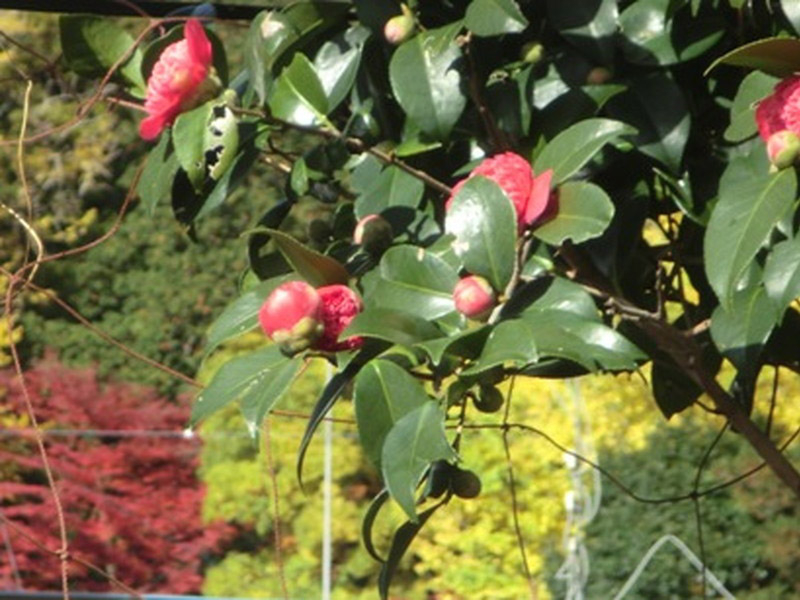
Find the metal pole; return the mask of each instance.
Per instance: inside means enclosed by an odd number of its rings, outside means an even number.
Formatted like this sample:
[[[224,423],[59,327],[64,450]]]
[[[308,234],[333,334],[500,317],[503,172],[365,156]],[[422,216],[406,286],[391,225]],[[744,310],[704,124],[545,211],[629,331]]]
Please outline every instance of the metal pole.
[[[323,528],[322,551],[322,581],[321,600],[330,600],[331,590],[332,550],[332,533],[331,529],[332,507],[333,442],[333,421],[327,418],[324,422],[324,452],[323,495]],[[328,364],[326,380],[330,381],[332,368]]]

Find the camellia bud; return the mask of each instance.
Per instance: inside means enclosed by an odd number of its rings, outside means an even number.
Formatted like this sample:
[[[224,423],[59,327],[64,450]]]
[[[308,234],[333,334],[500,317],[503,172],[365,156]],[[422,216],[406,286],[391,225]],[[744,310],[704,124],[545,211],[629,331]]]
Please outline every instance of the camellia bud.
[[[405,4],[401,4],[402,14],[394,16],[387,21],[384,27],[384,36],[387,42],[393,45],[399,45],[409,39],[414,32],[415,28],[415,24],[413,16],[409,8]]]
[[[278,286],[266,299],[259,311],[259,322],[265,334],[278,344],[283,352],[290,356],[309,348],[322,336],[324,331],[323,308],[323,301],[319,293],[310,285],[301,281],[291,281]]]
[[[356,244],[360,245],[368,252],[375,255],[381,255],[391,244],[394,236],[392,228],[389,222],[381,216],[376,214],[371,214],[361,219],[357,224],[354,231],[353,239]]]
[[[543,57],[544,53],[544,49],[541,43],[533,41],[535,42],[529,42],[523,45],[520,52],[520,59],[525,62],[531,64],[537,64]]]
[[[590,85],[600,85],[608,83],[612,79],[613,75],[609,68],[597,66],[590,70],[586,78],[586,83]]]
[[[359,348],[363,342],[362,337],[353,336],[339,341],[339,336],[349,325],[352,320],[363,308],[361,300],[357,294],[345,285],[334,284],[327,286],[321,287],[316,290],[322,302],[321,315],[324,326],[323,334],[312,347],[323,351],[334,352]]]
[[[791,166],[796,163],[800,154],[800,137],[795,133],[789,130],[782,130],[771,135],[767,141],[767,152],[771,163],[778,169],[783,169]]]
[[[461,313],[470,318],[478,320],[484,320],[489,316],[497,301],[495,293],[488,281],[482,277],[476,276],[468,276],[460,280],[456,285],[453,292],[453,297],[456,309]]]

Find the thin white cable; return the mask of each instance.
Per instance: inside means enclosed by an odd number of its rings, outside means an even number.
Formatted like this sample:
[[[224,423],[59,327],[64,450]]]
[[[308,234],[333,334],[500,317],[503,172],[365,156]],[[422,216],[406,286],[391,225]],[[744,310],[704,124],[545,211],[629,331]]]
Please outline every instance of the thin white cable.
[[[675,546],[700,573],[704,568],[703,564],[700,560],[683,541],[672,534],[666,534],[657,540],[650,548],[639,563],[634,571],[614,598],[613,600],[622,600],[630,591],[638,581],[646,568],[654,556],[662,546],[669,542]],[[707,568],[705,568],[705,576],[708,582],[719,594],[723,598],[727,600],[736,600],[734,595],[729,592],[718,578]]]

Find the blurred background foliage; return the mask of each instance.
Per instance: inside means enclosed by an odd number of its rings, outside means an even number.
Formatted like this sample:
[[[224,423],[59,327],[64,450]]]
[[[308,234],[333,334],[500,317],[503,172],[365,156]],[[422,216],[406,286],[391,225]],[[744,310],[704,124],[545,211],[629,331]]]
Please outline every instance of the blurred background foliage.
[[[230,242],[275,200],[273,189],[283,184],[283,175],[264,166],[240,189],[226,206],[202,223],[190,238],[161,207],[153,218],[134,204],[114,237],[91,251],[41,267],[37,280],[117,340],[182,372],[193,374],[201,363],[200,348],[206,326],[236,292],[245,263],[244,243]],[[516,382],[511,411],[512,420],[530,423],[569,447],[574,443],[571,406],[579,393],[593,433],[597,461],[643,496],[663,496],[690,491],[699,459],[716,433],[720,421],[696,408],[663,423],[645,384],[638,378],[602,376],[572,382]],[[464,466],[484,474],[482,495],[471,501],[456,500],[415,542],[393,587],[397,598],[484,599],[520,598],[528,593],[513,527],[506,461],[499,431],[471,431],[462,457]],[[24,149],[35,227],[50,252],[73,247],[95,238],[111,227],[146,148],[136,140],[134,113],[101,102],[79,126],[48,137]],[[256,597],[280,596],[274,540],[274,500],[265,453],[246,436],[238,412],[229,409],[203,425],[204,444],[199,475],[208,488],[202,517],[227,521],[238,531],[226,553],[206,570],[203,591],[210,595]],[[744,482],[700,500],[707,565],[742,600],[788,599],[800,595],[796,574],[800,564],[797,506],[771,475],[764,470]],[[58,54],[55,17],[0,12],[0,30],[37,51],[44,61],[0,38],[0,78],[8,92],[0,100],[0,129],[3,141],[16,138],[21,124],[25,77],[34,80],[28,134],[69,121],[88,92],[87,83],[54,67]],[[648,547],[662,535],[672,532],[700,551],[692,503],[650,505],[637,503],[604,480],[602,510],[584,533],[591,563],[587,598],[607,598],[620,588]],[[531,433],[512,432],[509,437],[517,484],[520,523],[540,599],[562,596],[564,588],[553,576],[563,558],[564,496],[570,483],[561,452]],[[294,471],[295,454],[304,426],[303,420],[272,417],[269,430],[279,493],[283,560],[292,598],[318,597],[321,545],[321,435],[313,442],[306,463],[307,492],[299,490]],[[179,402],[181,383],[109,346],[73,320],[43,294],[26,293],[15,304],[18,325],[10,332],[0,323],[0,365],[7,364],[9,336],[19,343],[27,366],[52,348],[68,366],[93,365],[104,378],[148,384]],[[359,521],[379,481],[360,453],[353,426],[336,424],[334,500],[334,598],[373,598],[377,566],[358,543]],[[700,577],[675,550],[664,548],[628,599],[702,597]],[[734,433],[726,433],[712,455],[701,488],[732,477],[757,463],[757,458]],[[785,436],[799,420],[798,379],[782,374],[772,432]],[[0,265],[9,270],[24,261],[24,233],[5,211],[0,211]],[[326,375],[323,365],[309,365],[316,375],[299,380],[280,408],[309,411]],[[0,195],[25,215],[14,152],[0,152]],[[257,334],[228,343],[205,363],[199,377],[204,381],[233,354],[263,343]],[[771,372],[767,369],[760,382],[756,409],[762,424],[769,410]],[[218,27],[235,62],[240,29]],[[301,238],[310,216],[300,204],[294,224]],[[380,529],[387,534],[400,522],[400,514],[385,514]],[[334,416],[350,418],[350,406],[341,404]],[[19,417],[2,412],[2,427]]]

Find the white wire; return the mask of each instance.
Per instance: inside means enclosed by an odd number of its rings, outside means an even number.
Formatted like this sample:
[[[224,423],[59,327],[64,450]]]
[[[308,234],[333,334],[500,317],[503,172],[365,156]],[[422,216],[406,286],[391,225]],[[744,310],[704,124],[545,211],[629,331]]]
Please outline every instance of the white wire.
[[[688,547],[684,542],[672,534],[666,534],[660,538],[652,545],[639,563],[634,571],[613,600],[622,600],[638,581],[649,563],[661,547],[669,542],[675,546],[700,573],[704,568],[703,564],[699,559]],[[721,582],[707,567],[705,570],[705,576],[708,582],[721,596],[727,600],[737,600],[725,587]]]

